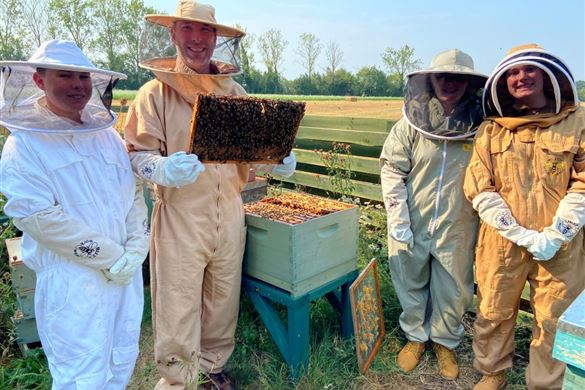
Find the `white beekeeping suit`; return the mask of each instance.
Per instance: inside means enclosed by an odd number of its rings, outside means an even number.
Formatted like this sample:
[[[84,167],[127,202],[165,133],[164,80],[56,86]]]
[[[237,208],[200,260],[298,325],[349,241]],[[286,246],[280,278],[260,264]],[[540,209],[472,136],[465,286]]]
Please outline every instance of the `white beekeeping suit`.
[[[28,61],[0,61],[0,123],[11,131],[3,150],[0,165],[0,190],[8,198],[4,211],[23,232],[22,255],[25,264],[36,272],[35,311],[38,330],[53,379],[53,389],[125,389],[136,361],[143,302],[141,265],[148,251],[149,230],[141,183],[135,180],[123,141],[112,127],[116,117],[110,112],[111,92],[117,80],[125,75],[96,68],[72,41],[53,40],[42,45]],[[36,86],[32,76],[39,68],[64,72],[81,72],[91,77],[93,95],[79,114],[81,123],[56,114],[50,109],[44,91]]]

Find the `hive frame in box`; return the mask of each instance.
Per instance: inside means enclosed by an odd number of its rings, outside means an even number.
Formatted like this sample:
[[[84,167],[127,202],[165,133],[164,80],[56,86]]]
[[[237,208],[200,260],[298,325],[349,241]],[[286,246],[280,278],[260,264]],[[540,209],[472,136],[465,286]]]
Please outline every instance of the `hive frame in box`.
[[[258,164],[277,164],[290,154],[302,118],[304,114],[304,103],[256,98],[244,96],[225,96],[205,95],[199,94],[195,98],[190,129],[190,137],[186,150],[197,155],[201,161],[217,163],[233,163],[252,162]],[[222,158],[217,155],[223,153]]]

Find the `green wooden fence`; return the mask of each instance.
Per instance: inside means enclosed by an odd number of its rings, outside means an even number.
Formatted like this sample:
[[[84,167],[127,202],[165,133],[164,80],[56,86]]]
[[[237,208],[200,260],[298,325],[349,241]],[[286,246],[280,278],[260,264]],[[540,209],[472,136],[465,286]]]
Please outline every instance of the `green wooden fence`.
[[[331,152],[333,142],[350,144],[350,154],[345,158],[349,158],[353,187],[352,196],[370,200],[382,201],[379,173],[380,173],[378,158],[387,135],[394,122],[381,119],[339,117],[305,116],[302,121],[296,137],[294,151],[299,164],[295,173],[292,177],[282,180],[289,183],[331,192],[335,190],[326,171],[327,166],[321,157],[323,152]]]

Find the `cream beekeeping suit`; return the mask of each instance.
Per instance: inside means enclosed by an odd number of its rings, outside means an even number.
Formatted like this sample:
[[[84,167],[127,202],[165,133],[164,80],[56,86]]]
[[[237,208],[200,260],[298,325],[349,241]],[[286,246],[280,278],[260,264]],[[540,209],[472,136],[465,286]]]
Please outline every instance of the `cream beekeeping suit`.
[[[393,284],[403,310],[400,319],[400,325],[409,340],[421,343],[431,340],[452,350],[461,342],[464,332],[461,319],[471,300],[473,292],[472,264],[477,222],[477,217],[472,208],[466,205],[462,190],[463,173],[471,155],[471,140],[483,116],[477,92],[487,78],[473,70],[472,58],[457,49],[437,54],[430,69],[409,74],[407,83],[403,118],[391,129],[380,157],[383,197],[388,216],[389,260]],[[441,74],[464,78],[467,82],[467,90],[457,103],[450,115],[445,114],[430,81],[431,76]]]
[[[239,72],[238,44],[244,33],[236,29],[215,22],[213,7],[190,1],[180,1],[175,15],[146,15],[147,27],[142,39],[144,45],[141,66],[153,71],[156,77],[140,89],[129,111],[125,128],[126,139],[134,168],[139,175],[155,184],[156,199],[152,217],[151,282],[156,364],[161,377],[156,389],[182,389],[196,382],[199,368],[207,373],[221,373],[234,348],[234,337],[238,315],[241,269],[245,239],[244,212],[240,193],[248,178],[249,164],[201,164],[194,155],[184,155],[188,147],[193,104],[196,94],[245,95],[244,89],[231,78]],[[209,67],[209,74],[197,73],[181,53],[169,39],[168,30],[182,21],[199,23],[215,29],[217,41]],[[169,172],[177,171],[174,167],[182,164],[194,174],[185,181],[169,181]],[[173,165],[169,163],[177,154],[192,161]]]
[[[551,358],[557,320],[562,313],[585,287],[585,258],[582,226],[585,222],[585,112],[579,107],[574,81],[566,65],[557,57],[533,44],[512,50],[496,68],[486,84],[483,100],[487,116],[476,137],[473,156],[467,170],[464,187],[465,193],[484,222],[481,226],[476,252],[476,271],[478,287],[478,314],[475,324],[473,346],[475,354],[474,367],[486,376],[494,376],[511,367],[514,353],[514,330],[520,297],[527,280],[530,285],[532,306],[534,310],[533,337],[530,348],[529,364],[526,370],[526,381],[529,389],[561,389],[564,364]],[[525,107],[515,102],[506,84],[509,71],[525,66],[539,70],[544,80],[543,89],[547,104],[539,108]]]
[[[125,75],[95,68],[72,41],[53,40],[41,45],[28,62],[0,62],[0,124],[12,131],[4,147],[0,164],[0,190],[8,197],[4,211],[23,232],[22,255],[25,264],[36,272],[35,307],[36,324],[53,380],[53,389],[124,389],[130,378],[137,357],[143,302],[141,264],[148,251],[148,227],[141,183],[136,182],[122,139],[112,127],[116,119],[108,106],[113,85]],[[83,72],[83,77],[91,77],[93,96],[80,113],[80,123],[52,112],[44,92],[33,84],[33,75],[38,68],[58,72],[59,77],[73,77],[71,72]],[[124,281],[117,283],[108,282],[109,268],[123,260],[126,265],[129,258],[136,259],[136,266]]]

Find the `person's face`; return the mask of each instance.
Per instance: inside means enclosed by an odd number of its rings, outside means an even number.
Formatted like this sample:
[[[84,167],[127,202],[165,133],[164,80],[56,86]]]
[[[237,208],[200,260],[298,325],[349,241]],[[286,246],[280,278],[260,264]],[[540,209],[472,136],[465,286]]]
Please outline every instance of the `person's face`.
[[[433,73],[431,76],[431,82],[437,99],[445,106],[454,107],[464,95],[468,84],[468,78],[464,75],[449,73]]]
[[[510,69],[506,72],[506,82],[509,93],[516,99],[520,101],[527,102],[532,100],[544,98],[544,89],[543,91],[544,78],[542,70],[536,66],[530,65],[521,65]]]
[[[84,108],[90,99],[92,94],[92,82],[90,72],[81,72],[51,69],[45,69],[44,71],[33,73],[33,79],[37,86],[45,92],[47,107],[54,113],[60,116],[68,118],[81,123],[81,112]]]
[[[184,60],[187,66],[201,74],[210,74],[210,62],[216,43],[216,32],[214,28],[206,24],[196,22],[178,21],[173,26],[171,30],[172,41],[176,46],[178,51]]]

